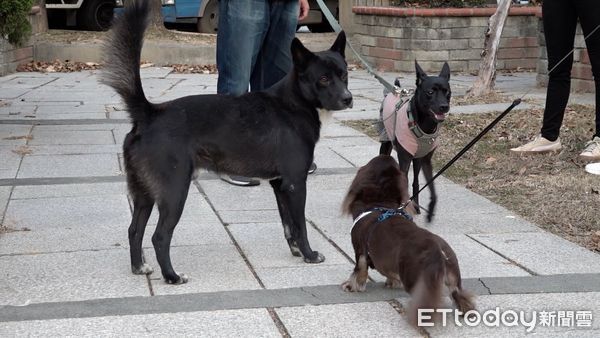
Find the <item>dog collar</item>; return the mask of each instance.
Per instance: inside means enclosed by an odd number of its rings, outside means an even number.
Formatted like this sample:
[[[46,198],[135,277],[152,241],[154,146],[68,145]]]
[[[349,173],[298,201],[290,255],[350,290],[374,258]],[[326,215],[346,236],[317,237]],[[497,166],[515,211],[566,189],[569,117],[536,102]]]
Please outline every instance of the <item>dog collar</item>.
[[[417,139],[428,139],[431,145],[439,135],[439,126],[437,126],[434,132],[430,134],[425,133],[420,127],[417,122],[416,122],[412,113],[412,104],[409,104],[407,111],[408,117],[408,124],[410,129],[414,134]],[[412,97],[410,102],[412,103]]]

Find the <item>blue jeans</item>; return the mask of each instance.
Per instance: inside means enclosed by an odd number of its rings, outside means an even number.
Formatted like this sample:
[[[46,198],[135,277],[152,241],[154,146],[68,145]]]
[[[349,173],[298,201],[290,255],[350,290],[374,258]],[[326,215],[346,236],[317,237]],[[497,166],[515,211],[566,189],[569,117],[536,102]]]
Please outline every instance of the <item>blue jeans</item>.
[[[248,91],[248,85],[253,91],[267,89],[284,77],[291,69],[292,65],[290,47],[296,31],[299,12],[299,1],[295,0],[219,0],[219,22],[217,40],[217,67],[219,72],[218,79],[217,92],[221,94],[239,95]]]

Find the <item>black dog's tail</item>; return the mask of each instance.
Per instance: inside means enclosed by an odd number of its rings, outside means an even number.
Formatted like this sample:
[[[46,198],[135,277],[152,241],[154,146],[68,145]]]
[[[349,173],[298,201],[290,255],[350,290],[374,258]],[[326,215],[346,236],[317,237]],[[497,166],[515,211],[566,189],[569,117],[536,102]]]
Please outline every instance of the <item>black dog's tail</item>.
[[[104,67],[100,81],[116,90],[123,100],[134,122],[140,122],[146,119],[153,106],[146,98],[142,87],[140,75],[140,63],[144,34],[149,22],[149,0],[128,0],[124,12],[116,18],[105,44],[103,59]]]

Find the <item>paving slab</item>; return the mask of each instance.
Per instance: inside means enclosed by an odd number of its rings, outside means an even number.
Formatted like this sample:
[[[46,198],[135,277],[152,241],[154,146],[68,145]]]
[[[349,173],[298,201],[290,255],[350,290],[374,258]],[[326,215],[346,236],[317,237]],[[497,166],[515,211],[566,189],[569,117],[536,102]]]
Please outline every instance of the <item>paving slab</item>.
[[[316,264],[305,264],[306,265],[295,267],[259,268],[255,269],[257,274],[267,289],[279,289],[297,287],[305,287],[321,285],[341,285],[348,277],[352,271],[354,266],[349,263],[343,264],[337,264],[321,265],[324,263]]]
[[[470,234],[495,234],[520,232],[521,233],[529,232],[534,233],[539,233],[543,230],[515,215],[502,212],[497,213],[493,212],[489,213],[482,212],[480,213],[455,213],[442,215],[437,214],[431,223],[427,223],[424,213],[414,218],[418,225],[422,226],[435,233],[442,236],[458,232]]]
[[[0,92],[0,99],[15,99],[20,97],[24,95],[29,92],[29,89],[25,88],[3,88]]]
[[[32,128],[31,126],[21,125],[0,125],[0,141],[3,146],[9,146],[14,145],[18,146],[25,145],[27,141],[27,137],[29,134]]]
[[[241,224],[246,223],[269,222],[281,222],[281,218],[275,204],[274,207],[276,209],[254,210],[236,210],[232,211],[228,210],[218,211],[219,217],[223,223],[228,224]]]
[[[128,248],[128,236],[127,229],[129,224],[125,223],[115,226],[97,225],[86,227],[39,228],[23,230],[19,223],[13,221],[9,216],[6,220],[6,225],[16,230],[11,232],[5,233],[0,236],[0,255],[25,254],[34,254],[64,252],[92,250],[104,250],[118,248]],[[128,255],[124,251],[123,255]]]
[[[445,235],[444,238],[456,253],[459,262],[462,278],[502,277],[511,276],[531,276],[528,272],[482,245],[472,240],[467,236],[463,234]]]
[[[4,219],[4,215],[9,199],[9,198],[13,189],[13,187],[7,186],[0,186],[0,220]]]
[[[2,161],[0,161],[0,178],[15,178],[19,169],[21,162],[21,156],[17,153],[20,146],[14,145],[12,146],[0,146],[0,158],[2,158]]]
[[[109,154],[89,154],[77,155],[40,155],[26,156],[23,160],[18,174],[18,178],[46,177],[79,177],[102,176],[111,176],[118,175],[120,172],[117,156]]]
[[[3,268],[0,274],[0,299],[1,305],[25,305],[31,303],[66,301],[134,296],[148,296],[149,292],[147,280],[144,276],[135,275],[131,273],[127,249],[120,248],[109,250],[74,252],[28,255],[0,256],[0,264]]]
[[[34,113],[38,108],[36,104],[20,105],[16,104],[16,101],[9,100],[7,105],[0,107],[0,116],[3,119],[9,119],[15,116],[20,116],[22,119],[26,115],[30,115]]]
[[[346,304],[310,306],[277,308],[276,312],[292,337],[421,337],[391,305],[385,302]]]
[[[321,132],[320,134],[321,140],[328,138],[351,137],[364,137],[363,133],[353,128],[334,122],[336,121],[331,121],[328,123],[324,123],[321,128]]]
[[[47,185],[25,186],[16,186],[11,197],[13,200],[26,199],[51,198],[60,197],[82,197],[110,195],[125,195],[127,192],[127,187],[125,182],[97,182],[99,183],[77,184],[59,184]],[[112,199],[115,197],[107,197],[108,199]]]
[[[262,223],[230,224],[228,228],[252,265],[256,268],[303,267],[307,265],[302,258],[292,256],[283,234],[283,228],[280,222],[275,223]],[[312,249],[318,251],[327,257],[324,262],[317,264],[309,264],[309,266],[316,266],[346,264],[350,264],[346,258],[342,255],[324,238],[314,229],[309,225],[307,228],[308,236]]]
[[[51,76],[43,77],[37,76],[26,73],[19,73],[11,78],[9,78],[5,81],[0,82],[0,89],[17,88],[31,89],[43,86],[57,80],[59,77],[49,77]]]
[[[87,145],[83,144],[69,144],[47,145],[33,145],[27,146],[27,149],[31,151],[32,155],[36,156],[47,155],[78,155],[87,154],[91,155],[104,154],[110,154],[114,156],[118,154],[122,153],[122,144],[115,144],[111,140],[112,144],[91,144]],[[110,176],[115,175],[121,175],[123,174],[121,170],[114,172],[112,172]]]
[[[150,275],[154,295],[180,294],[206,292],[261,289],[260,285],[233,244],[219,244],[172,247],[170,251],[173,266],[176,271],[187,275],[189,279],[186,284],[178,285],[167,284],[163,279],[153,250],[145,249],[144,254],[146,260],[154,269],[154,273]],[[129,260],[129,254],[122,259]]]
[[[515,233],[493,234],[474,234],[469,236],[502,255],[512,260],[528,269],[536,274],[545,275],[571,273],[596,273],[600,272],[600,255],[597,254],[555,235],[545,232],[537,233]]]
[[[11,322],[0,323],[0,335],[15,337],[44,337],[73,336],[84,337],[119,336],[125,334],[131,337],[161,336],[234,337],[282,337],[266,309],[245,309],[243,310],[228,310],[204,312],[192,312],[140,315],[63,319],[55,320]]]
[[[114,227],[116,229],[122,229],[130,224],[130,209],[125,195],[114,194],[116,195],[107,195],[43,198],[11,200],[6,211],[5,222],[12,223],[14,228],[27,228],[33,231],[52,228],[72,228],[76,227],[87,228],[102,226]]]
[[[318,168],[342,168],[353,167],[353,165],[342,157],[337,154],[334,150],[321,146],[317,146],[314,152],[314,162]]]
[[[322,147],[326,147],[331,149],[335,151],[337,147],[360,146],[370,146],[376,143],[373,139],[363,135],[364,136],[350,137],[344,137],[322,138],[317,144],[317,148]]]
[[[335,148],[336,153],[348,161],[354,166],[358,168],[367,164],[373,157],[378,155],[380,144],[374,141],[371,145],[361,146],[362,145],[354,146],[349,146],[339,147]]]
[[[31,145],[68,145],[72,144],[74,145],[111,144],[115,144],[112,132],[110,131],[97,131],[93,130],[79,131],[71,130],[73,131],[45,131],[35,130],[32,134],[33,138],[29,143]]]

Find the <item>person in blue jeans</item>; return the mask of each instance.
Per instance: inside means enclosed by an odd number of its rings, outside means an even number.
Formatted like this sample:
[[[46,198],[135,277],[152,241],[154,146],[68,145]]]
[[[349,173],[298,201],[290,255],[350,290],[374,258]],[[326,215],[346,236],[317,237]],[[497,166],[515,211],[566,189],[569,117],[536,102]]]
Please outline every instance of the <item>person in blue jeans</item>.
[[[298,22],[307,16],[309,9],[308,0],[219,0],[219,18],[217,38],[217,58],[218,78],[217,90],[218,94],[240,95],[249,91],[260,91],[268,88],[280,80],[291,70],[292,64],[290,46],[296,32]],[[229,175],[220,178],[232,184],[244,186],[258,185],[259,181],[251,178]],[[313,172],[316,167],[313,163],[311,167]]]

